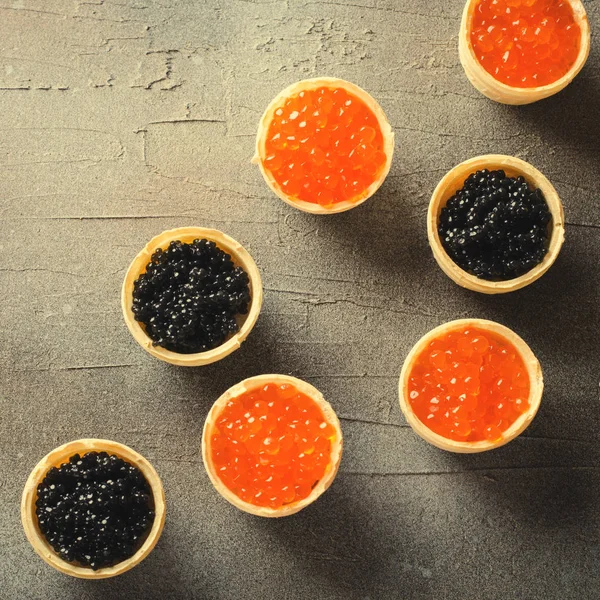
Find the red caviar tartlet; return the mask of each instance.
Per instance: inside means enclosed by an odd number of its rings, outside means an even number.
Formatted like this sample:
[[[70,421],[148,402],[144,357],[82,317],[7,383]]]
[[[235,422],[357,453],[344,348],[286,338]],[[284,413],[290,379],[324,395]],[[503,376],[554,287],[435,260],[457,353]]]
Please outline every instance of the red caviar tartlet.
[[[237,508],[255,515],[267,517],[279,517],[294,514],[318,498],[331,484],[338,470],[342,451],[342,433],[337,416],[318,390],[311,385],[294,377],[282,375],[262,375],[247,379],[231,388],[216,401],[206,419],[202,442],[202,456],[208,475],[218,492]]]
[[[478,319],[463,319],[447,323],[430,331],[413,348],[405,361],[400,378],[400,406],[407,420],[416,433],[435,446],[449,451],[467,453],[486,451],[501,446],[518,436],[529,424],[539,409],[543,388],[543,379],[539,363],[531,350],[523,340],[508,328],[494,322]]]
[[[254,161],[258,164],[267,184],[282,200],[303,211],[320,214],[339,213],[353,208],[372,196],[382,184],[390,169],[394,145],[394,135],[385,115],[378,103],[363,89],[345,80],[325,77],[300,81],[290,86],[277,95],[268,106],[259,123]]]
[[[558,92],[571,82],[586,62],[590,47],[590,31],[585,8],[580,0],[468,0],[464,10],[459,38],[459,52],[461,62],[470,81],[481,93],[494,100],[508,104],[526,104],[545,98]]]

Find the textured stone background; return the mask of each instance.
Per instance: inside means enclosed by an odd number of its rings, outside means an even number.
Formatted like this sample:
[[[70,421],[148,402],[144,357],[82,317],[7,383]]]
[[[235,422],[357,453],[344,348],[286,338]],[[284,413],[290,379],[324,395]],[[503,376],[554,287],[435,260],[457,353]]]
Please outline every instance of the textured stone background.
[[[596,35],[588,65],[573,84],[557,97],[524,108],[500,106],[480,96],[469,84],[458,61],[457,38],[462,0],[201,1],[155,0],[0,0],[0,294],[0,596],[1,600],[232,599],[498,599],[600,599],[599,343],[600,257],[600,52]],[[114,580],[87,582],[64,577],[40,561],[26,541],[19,520],[20,492],[31,468],[50,448],[85,435],[110,438],[132,445],[154,463],[165,483],[168,507],[165,531],[152,555],[136,569]],[[347,445],[339,475],[331,490],[305,512],[281,521],[262,520],[237,511],[217,495],[204,472],[198,453],[203,421],[212,402],[238,379],[265,372],[289,372],[319,386],[341,417]],[[256,259],[265,280],[265,305],[257,326],[240,351],[210,367],[187,370],[160,363],[142,351],[129,335],[121,316],[118,291],[128,263],[149,238],[165,229],[191,224],[220,228],[243,243]],[[545,368],[546,390],[539,416],[519,439],[494,453],[457,457],[426,445],[408,429],[397,404],[397,379],[403,358],[422,333],[445,321],[465,316],[489,317],[512,327],[528,341]],[[553,181],[564,201],[567,222],[565,247],[549,274],[529,288],[505,297],[485,297],[458,288],[438,269],[427,246],[425,218],[429,196],[440,177],[459,161],[486,152],[510,153],[531,161]],[[360,208],[330,219],[296,212],[270,194],[257,169],[250,164],[257,121],[268,101],[289,82],[317,75],[341,76],[360,84],[380,101],[397,134],[392,172],[377,195]],[[593,30],[600,28],[600,1],[586,1]]]

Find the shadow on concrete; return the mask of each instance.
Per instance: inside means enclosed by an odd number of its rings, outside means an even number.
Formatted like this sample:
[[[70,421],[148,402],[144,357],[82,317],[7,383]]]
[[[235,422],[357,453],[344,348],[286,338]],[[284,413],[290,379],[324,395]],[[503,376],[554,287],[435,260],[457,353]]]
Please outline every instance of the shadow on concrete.
[[[559,140],[563,143],[569,142],[573,145],[580,144],[580,156],[591,165],[600,165],[600,154],[597,150],[600,133],[600,119],[598,106],[600,105],[600,80],[592,77],[584,68],[583,72],[566,88],[558,94],[539,102],[519,107],[513,107],[519,119],[533,125],[551,147],[553,140]],[[579,164],[579,169],[589,166]]]
[[[318,582],[324,597],[355,598],[378,598],[378,588],[388,589],[385,584],[390,572],[394,573],[394,587],[402,591],[402,597],[411,598],[427,597],[427,582],[417,574],[409,572],[406,567],[413,562],[410,552],[416,542],[408,537],[396,538],[390,532],[408,529],[397,522],[391,528],[390,523],[377,517],[376,505],[381,499],[369,497],[371,488],[358,481],[345,479],[342,472],[330,489],[312,505],[292,517],[281,519],[256,519],[256,527],[261,529],[261,536],[268,536],[294,557],[290,566],[300,578],[310,578]],[[397,521],[403,519],[401,515],[388,513],[389,521]],[[394,507],[400,511],[402,503],[395,502]]]
[[[402,178],[389,176],[375,195],[363,204],[344,213],[327,217],[321,217],[318,224],[320,236],[328,238],[340,246],[342,252],[351,252],[359,262],[357,271],[375,276],[381,274],[381,282],[405,273],[408,278],[419,277],[423,256],[430,254],[427,241],[426,226],[426,214],[428,198],[415,201],[414,194],[410,187],[404,187]]]

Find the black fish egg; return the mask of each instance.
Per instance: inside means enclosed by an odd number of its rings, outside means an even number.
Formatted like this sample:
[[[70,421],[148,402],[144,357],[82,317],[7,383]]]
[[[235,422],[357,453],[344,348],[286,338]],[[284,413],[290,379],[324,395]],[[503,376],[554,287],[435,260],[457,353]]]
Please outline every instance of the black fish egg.
[[[541,190],[530,188],[523,177],[507,177],[503,170],[489,171],[484,169],[470,175],[465,181],[462,189],[457,191],[442,209],[438,225],[438,231],[443,247],[451,259],[463,270],[484,280],[499,281],[514,279],[528,272],[542,261],[547,252],[549,243],[549,227],[552,217]]]

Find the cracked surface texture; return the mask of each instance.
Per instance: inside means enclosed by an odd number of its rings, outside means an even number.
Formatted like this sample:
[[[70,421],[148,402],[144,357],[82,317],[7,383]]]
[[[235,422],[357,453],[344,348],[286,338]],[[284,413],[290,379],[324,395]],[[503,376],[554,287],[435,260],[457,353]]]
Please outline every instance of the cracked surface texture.
[[[475,92],[460,66],[456,44],[463,0],[242,0],[194,2],[190,0],[0,0],[0,168],[1,172],[0,357],[0,515],[1,600],[219,599],[490,599],[500,597],[567,600],[597,597],[600,554],[599,387],[600,210],[598,206],[600,50],[595,36],[587,66],[564,92],[524,108],[497,105]],[[155,465],[165,485],[168,506],[165,530],[155,550],[140,566],[113,580],[89,582],[67,578],[40,561],[26,540],[19,521],[20,494],[29,472],[42,456],[63,442],[87,436],[114,439],[134,447]],[[199,450],[203,422],[212,402],[230,386],[247,377],[268,372],[290,373],[319,387],[341,418],[346,447],[338,476],[328,492],[300,514],[281,520],[262,520],[234,509],[216,493],[202,468]],[[166,229],[190,225],[219,228],[243,244],[259,264],[266,296],[259,321],[242,348],[221,362],[203,368],[183,369],[158,362],[139,348],[126,329],[119,306],[120,285],[130,261],[150,238]],[[414,343],[432,327],[459,317],[486,317],[511,327],[528,342],[544,367],[545,391],[538,417],[521,437],[501,449],[481,455],[450,455],[427,445],[408,428],[398,407],[397,386],[401,364]],[[426,214],[430,194],[444,173],[464,159],[490,152],[517,155],[540,169],[554,183],[566,207],[566,242],[554,267],[534,285],[503,297],[486,297],[458,288],[437,266],[427,245]],[[396,153],[387,181],[369,203],[329,219],[296,211],[274,197],[251,162],[258,119],[273,96],[295,80],[322,75],[341,77],[361,85],[381,103],[396,133]],[[584,1],[593,31],[600,29],[600,2]]]

